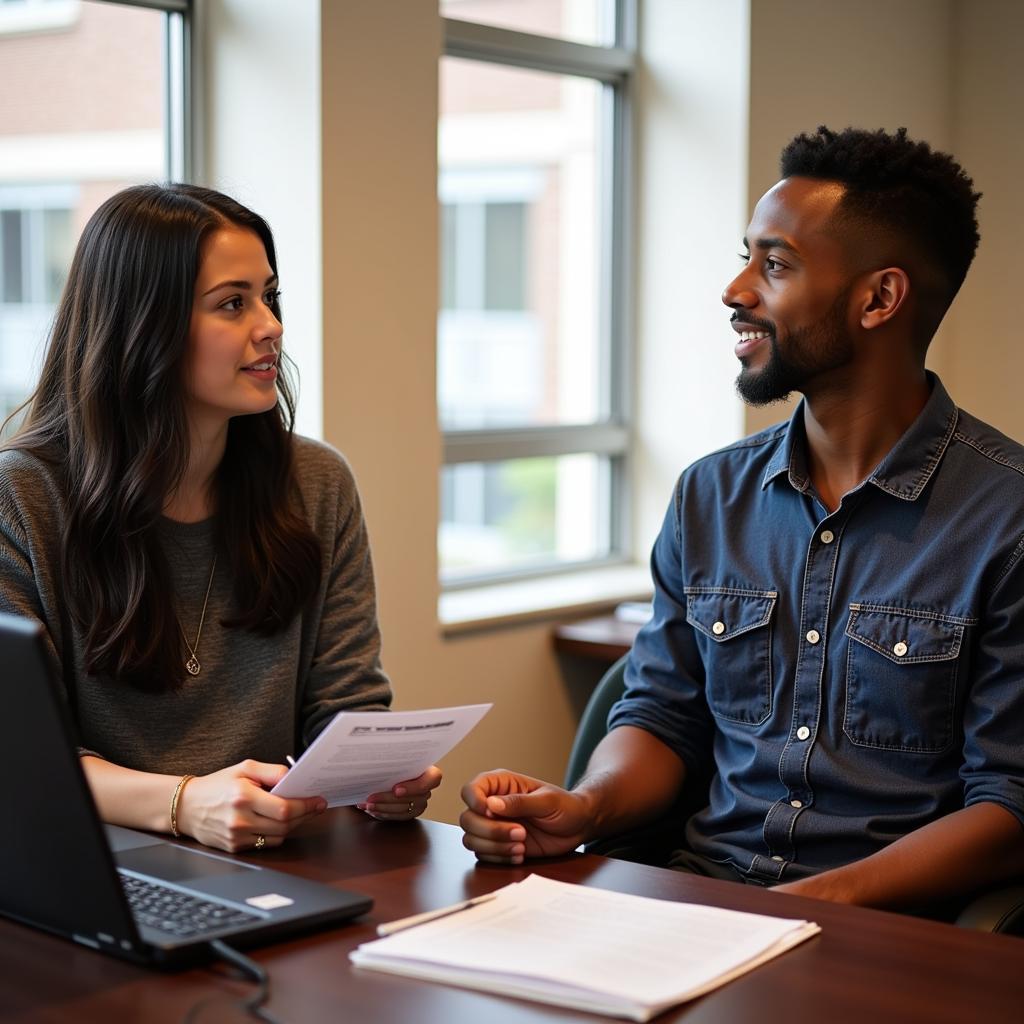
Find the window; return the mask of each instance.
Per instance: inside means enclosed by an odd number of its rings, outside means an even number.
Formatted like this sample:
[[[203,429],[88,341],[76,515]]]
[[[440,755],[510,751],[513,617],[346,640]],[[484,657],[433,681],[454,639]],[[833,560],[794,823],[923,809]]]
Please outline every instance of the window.
[[[628,442],[625,283],[627,268],[628,95],[633,60],[624,23],[631,4],[597,0],[443,0],[445,50],[440,73],[439,176],[441,272],[438,330],[438,409],[445,440],[438,553],[443,584],[452,588],[511,575],[535,574],[626,559],[624,508]]]
[[[136,182],[184,178],[189,168],[185,126],[189,4],[184,0],[138,4],[92,0],[0,0],[0,421],[21,404],[35,384],[48,328],[62,289],[78,234],[95,208],[118,189]]]

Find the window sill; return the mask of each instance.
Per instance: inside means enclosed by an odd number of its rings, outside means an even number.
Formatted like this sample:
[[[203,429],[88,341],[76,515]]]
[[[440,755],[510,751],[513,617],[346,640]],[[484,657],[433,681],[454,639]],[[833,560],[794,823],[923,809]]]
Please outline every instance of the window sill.
[[[649,569],[646,565],[629,564],[600,568],[523,581],[508,582],[443,593],[439,599],[438,612],[443,635],[447,636],[532,621],[556,619],[566,615],[606,610],[624,600],[649,600],[652,592]]]

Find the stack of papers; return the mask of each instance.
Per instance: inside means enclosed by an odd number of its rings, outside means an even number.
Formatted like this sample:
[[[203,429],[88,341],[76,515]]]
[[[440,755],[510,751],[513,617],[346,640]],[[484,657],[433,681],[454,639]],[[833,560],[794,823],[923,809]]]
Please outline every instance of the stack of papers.
[[[545,1002],[644,1022],[671,1006],[696,997],[743,974],[821,931],[814,923],[659,900],[573,885],[533,875],[497,891],[496,897],[360,946],[349,955],[357,966]]]

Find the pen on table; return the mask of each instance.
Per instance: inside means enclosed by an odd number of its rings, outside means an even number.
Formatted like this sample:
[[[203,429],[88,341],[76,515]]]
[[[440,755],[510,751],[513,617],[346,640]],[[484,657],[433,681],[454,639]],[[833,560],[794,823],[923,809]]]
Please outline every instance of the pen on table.
[[[377,933],[380,938],[450,915],[496,898],[499,893],[493,892],[462,901],[453,905],[425,912],[378,925]]]

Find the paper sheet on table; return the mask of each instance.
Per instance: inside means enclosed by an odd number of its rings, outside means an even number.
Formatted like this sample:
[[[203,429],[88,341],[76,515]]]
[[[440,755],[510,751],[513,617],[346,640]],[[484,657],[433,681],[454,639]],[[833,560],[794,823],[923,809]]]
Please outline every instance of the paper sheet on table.
[[[361,803],[370,794],[389,790],[397,783],[413,779],[446,754],[472,730],[493,704],[483,704],[403,712],[339,712],[272,791],[276,795],[287,797],[323,796],[332,807]]]
[[[500,889],[493,900],[365,944],[349,955],[358,966],[645,1021],[672,1005],[701,995],[768,961],[820,931],[815,923],[641,897],[570,884],[533,875]]]

